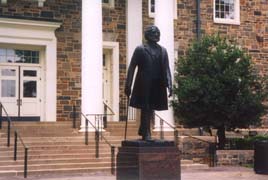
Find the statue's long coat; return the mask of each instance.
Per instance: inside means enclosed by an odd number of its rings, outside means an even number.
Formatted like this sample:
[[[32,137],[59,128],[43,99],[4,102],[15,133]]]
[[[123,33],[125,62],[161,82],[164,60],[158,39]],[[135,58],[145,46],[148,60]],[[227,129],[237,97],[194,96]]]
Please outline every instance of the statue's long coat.
[[[152,57],[150,53],[148,45],[144,45],[138,46],[135,50],[130,63],[127,76],[126,84],[127,88],[131,87],[136,66],[139,70],[137,72],[133,89],[131,96],[130,102],[130,106],[137,108],[143,109],[164,110],[168,110],[167,87],[172,89],[171,75],[169,65],[168,55],[166,49],[160,45],[161,52],[161,56],[160,60],[161,68],[160,77],[161,77],[159,85],[157,89],[154,89],[154,103],[152,104],[149,99],[151,86],[152,86]]]

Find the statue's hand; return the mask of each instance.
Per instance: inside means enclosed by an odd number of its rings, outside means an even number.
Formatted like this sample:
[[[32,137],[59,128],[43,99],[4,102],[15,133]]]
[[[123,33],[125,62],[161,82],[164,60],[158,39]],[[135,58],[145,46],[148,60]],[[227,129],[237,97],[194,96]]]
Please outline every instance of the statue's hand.
[[[168,89],[169,93],[168,97],[171,97],[173,93],[172,88],[170,86]]]
[[[130,88],[127,86],[125,86],[125,94],[128,98],[130,96],[131,92],[131,88]]]

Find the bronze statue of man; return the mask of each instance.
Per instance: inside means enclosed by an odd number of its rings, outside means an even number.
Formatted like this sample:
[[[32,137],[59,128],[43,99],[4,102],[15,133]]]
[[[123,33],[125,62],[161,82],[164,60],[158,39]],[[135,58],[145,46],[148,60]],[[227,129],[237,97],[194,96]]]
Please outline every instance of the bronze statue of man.
[[[160,39],[160,33],[159,28],[153,25],[146,28],[144,36],[147,42],[144,44],[136,47],[129,66],[127,76],[125,87],[125,93],[128,98],[131,94],[130,102],[130,106],[141,109],[141,121],[138,133],[145,141],[151,140],[150,122],[154,114],[154,110],[168,110],[167,88],[169,92],[169,97],[172,96],[172,86],[171,75],[169,65],[168,55],[166,49],[157,43]],[[138,69],[134,84],[133,90],[131,93],[131,88],[134,74],[136,66]]]

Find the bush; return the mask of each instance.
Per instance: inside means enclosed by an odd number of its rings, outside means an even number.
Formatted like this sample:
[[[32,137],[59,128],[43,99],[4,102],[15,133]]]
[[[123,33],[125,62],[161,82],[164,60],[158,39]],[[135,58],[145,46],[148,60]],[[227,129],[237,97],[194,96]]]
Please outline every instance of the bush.
[[[266,108],[263,103],[267,96],[267,92],[265,78],[259,76],[257,71],[254,67],[250,57],[238,46],[224,38],[217,36],[205,36],[200,41],[194,42],[187,52],[187,54],[179,59],[176,66],[174,93],[174,99],[172,103],[174,109],[175,115],[179,119],[179,123],[189,127],[212,127],[218,129],[217,133],[219,140],[219,147],[224,149],[225,135],[225,129],[245,128],[251,125],[258,125],[261,121],[260,117],[264,114]]]
[[[264,135],[256,135],[258,136],[251,137],[241,138],[237,138],[229,139],[230,145],[230,149],[241,150],[253,150],[254,148],[254,143],[257,141],[268,140],[268,135],[262,136]]]

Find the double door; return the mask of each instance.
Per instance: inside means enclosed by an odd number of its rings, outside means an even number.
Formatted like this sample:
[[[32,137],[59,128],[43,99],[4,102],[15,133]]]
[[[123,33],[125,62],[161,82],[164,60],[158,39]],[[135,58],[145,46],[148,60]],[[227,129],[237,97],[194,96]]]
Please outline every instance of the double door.
[[[14,120],[39,121],[40,121],[41,107],[41,90],[40,86],[41,82],[40,71],[40,67],[30,66],[7,66],[1,65],[0,68],[0,100],[3,104],[9,116]],[[6,115],[3,113],[4,117]]]

